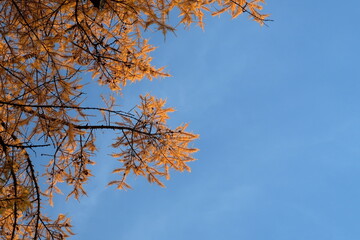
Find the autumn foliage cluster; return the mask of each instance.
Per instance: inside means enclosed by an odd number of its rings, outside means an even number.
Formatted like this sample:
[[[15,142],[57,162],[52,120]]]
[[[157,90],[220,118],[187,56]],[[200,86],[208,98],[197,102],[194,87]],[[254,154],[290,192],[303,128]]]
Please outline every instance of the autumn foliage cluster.
[[[202,27],[205,14],[215,15],[228,11],[234,18],[243,13],[263,25],[267,16],[259,13],[263,0],[99,0],[1,0],[0,5],[0,233],[1,239],[64,239],[72,235],[70,220],[60,213],[54,220],[45,215],[43,205],[52,204],[53,195],[62,192],[58,183],[66,183],[70,190],[66,195],[77,199],[85,193],[84,185],[92,175],[89,166],[95,163],[93,157],[96,148],[95,136],[99,130],[116,131],[117,136],[113,144],[113,156],[118,162],[118,167],[112,172],[118,176],[116,180],[109,183],[120,189],[129,188],[127,177],[132,174],[143,176],[152,182],[162,185],[161,178],[168,178],[170,170],[189,170],[188,162],[194,160],[192,153],[197,152],[190,144],[198,136],[186,131],[186,124],[171,130],[167,125],[168,113],[174,110],[165,107],[165,101],[149,95],[140,96],[140,104],[132,112],[123,112],[116,107],[116,98],[108,97],[102,106],[86,106],[84,101],[82,73],[91,72],[94,81],[107,86],[115,93],[119,93],[125,85],[145,78],[149,79],[168,76],[162,68],[152,66],[149,53],[154,49],[142,35],[148,29],[159,31],[163,34],[174,31],[176,27],[169,25],[169,14],[174,8],[179,15],[180,23],[186,26],[196,23]],[[103,116],[103,122],[93,121],[90,115]],[[38,156],[47,157],[47,163],[38,161]]]

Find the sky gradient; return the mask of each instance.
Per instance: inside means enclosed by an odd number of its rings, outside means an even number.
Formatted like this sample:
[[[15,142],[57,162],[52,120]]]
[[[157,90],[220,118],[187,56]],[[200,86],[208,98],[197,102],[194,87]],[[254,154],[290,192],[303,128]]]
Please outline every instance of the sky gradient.
[[[173,173],[165,188],[150,184],[143,178],[133,178],[130,182],[134,190],[117,191],[112,187],[105,187],[110,178],[110,171],[118,165],[108,154],[112,151],[109,147],[114,137],[110,131],[98,136],[99,151],[96,158],[97,164],[94,168],[95,176],[88,185],[88,197],[82,197],[81,202],[73,201],[63,203],[61,198],[57,199],[54,211],[65,213],[73,218],[74,230],[77,235],[70,239],[99,240],[103,239],[150,240],[217,240],[221,239],[268,240],[358,240],[360,235],[360,190],[358,186],[360,178],[360,108],[360,81],[359,53],[360,32],[358,22],[359,1],[351,0],[341,4],[337,1],[279,1],[267,1],[264,12],[271,13],[269,27],[262,27],[243,16],[233,20],[226,14],[205,20],[205,31],[195,26],[188,30],[179,29],[175,35],[169,34],[165,41],[160,33],[149,33],[151,43],[159,48],[153,53],[155,66],[164,66],[174,77],[158,80],[141,82],[127,86],[119,102],[127,109],[131,109],[138,101],[138,95],[148,93],[167,100],[167,106],[174,107],[177,111],[171,114],[170,125],[175,126],[185,122],[189,123],[189,130],[201,135],[194,145],[201,150],[196,155],[198,161],[191,163],[192,173]]]

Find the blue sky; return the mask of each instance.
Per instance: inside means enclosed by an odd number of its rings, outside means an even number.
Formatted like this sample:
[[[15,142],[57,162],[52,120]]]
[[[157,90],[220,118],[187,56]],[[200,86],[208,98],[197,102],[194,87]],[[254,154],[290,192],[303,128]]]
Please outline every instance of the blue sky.
[[[111,187],[105,187],[110,178],[109,174],[117,163],[108,155],[113,135],[105,133],[97,138],[101,149],[96,156],[95,178],[88,184],[89,196],[82,198],[80,203],[71,200],[63,205],[60,201],[55,209],[72,216],[77,235],[71,239],[99,240],[104,239],[149,240],[235,239],[258,240],[358,240],[360,235],[360,190],[358,186],[360,178],[360,108],[360,83],[359,50],[360,34],[358,19],[359,1],[290,1],[267,1],[266,12],[276,21],[269,23],[269,27],[261,27],[244,16],[233,20],[227,15],[206,19],[205,32],[195,26],[188,30],[179,29],[175,36],[169,33],[165,42],[160,33],[151,33],[151,43],[159,47],[153,54],[156,66],[165,66],[174,77],[129,85],[120,100],[125,108],[130,108],[138,102],[138,95],[149,92],[157,97],[166,98],[169,106],[178,110],[172,114],[170,124],[175,126],[188,121],[192,131],[201,135],[195,146],[201,149],[196,155],[198,161],[191,163],[192,173],[173,173],[165,188],[148,184],[145,179],[135,178],[131,181],[134,191],[116,191]]]

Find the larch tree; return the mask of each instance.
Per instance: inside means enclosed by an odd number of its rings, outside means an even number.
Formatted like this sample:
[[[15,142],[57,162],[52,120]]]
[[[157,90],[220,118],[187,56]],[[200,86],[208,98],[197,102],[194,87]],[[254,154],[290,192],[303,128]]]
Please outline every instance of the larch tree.
[[[88,165],[94,164],[93,158],[96,147],[95,137],[99,129],[116,131],[117,137],[112,145],[114,149],[112,155],[120,164],[113,172],[118,179],[109,183],[119,189],[130,188],[126,180],[130,174],[145,176],[149,182],[163,185],[162,178],[168,178],[170,169],[181,171],[190,169],[187,163],[194,160],[193,153],[198,150],[191,147],[191,142],[198,136],[186,131],[186,124],[173,129],[167,126],[168,113],[174,110],[165,107],[165,101],[149,95],[140,96],[140,102],[136,109],[129,112],[119,110],[114,97],[107,97],[102,106],[84,106],[84,72],[92,72],[92,79],[102,85],[106,85],[115,93],[119,93],[126,84],[146,78],[150,79],[168,76],[162,68],[152,66],[149,53],[154,49],[142,35],[149,28],[165,34],[176,30],[169,23],[169,13],[175,8],[180,17],[180,24],[188,26],[195,22],[203,28],[203,16],[207,11],[215,15],[229,11],[233,18],[243,13],[263,25],[268,16],[258,13],[264,0],[135,0],[1,0],[0,5],[0,211],[0,239],[65,239],[72,235],[70,219],[61,214],[52,219],[44,214],[44,206],[53,204],[53,195],[62,192],[58,183],[65,183],[68,187],[67,197],[76,199],[85,194],[84,185],[92,175]],[[48,158],[46,165],[37,161],[39,154]],[[103,121],[94,120],[93,115],[102,116]]]

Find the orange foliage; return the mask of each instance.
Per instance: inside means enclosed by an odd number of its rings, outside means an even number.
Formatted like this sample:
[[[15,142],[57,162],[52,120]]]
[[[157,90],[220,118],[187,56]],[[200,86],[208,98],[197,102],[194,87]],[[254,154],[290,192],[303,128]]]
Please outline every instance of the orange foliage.
[[[61,193],[59,183],[63,182],[71,187],[68,197],[78,198],[85,193],[84,185],[92,175],[88,166],[94,164],[92,158],[96,149],[95,139],[97,130],[113,129],[119,134],[112,146],[116,152],[113,156],[121,165],[112,172],[120,175],[119,179],[108,183],[120,189],[131,187],[125,182],[129,174],[142,175],[152,182],[162,185],[161,178],[169,178],[169,169],[190,171],[188,162],[194,160],[193,153],[198,150],[188,145],[199,136],[186,131],[187,124],[173,129],[169,128],[166,123],[171,108],[164,108],[165,101],[148,95],[142,96],[138,109],[131,112],[124,112],[116,108],[114,98],[106,108],[83,106],[82,73],[91,72],[94,80],[118,93],[129,82],[168,76],[162,68],[157,68],[152,65],[149,53],[154,49],[142,35],[145,30],[151,28],[162,32],[175,31],[175,27],[169,24],[169,13],[174,9],[178,10],[181,24],[188,26],[195,22],[202,27],[205,11],[216,15],[226,11],[234,17],[244,13],[263,25],[267,16],[258,13],[264,0],[181,0],[136,0],[2,0],[0,4],[0,179],[0,231],[1,239],[64,239],[72,234],[70,219],[61,214],[54,220],[44,215],[42,205],[53,204],[52,199],[55,193]],[[49,156],[45,172],[38,173],[38,164],[34,164],[36,157],[32,152]],[[90,114],[105,115],[103,124],[91,121]],[[44,184],[47,188],[41,189]]]

